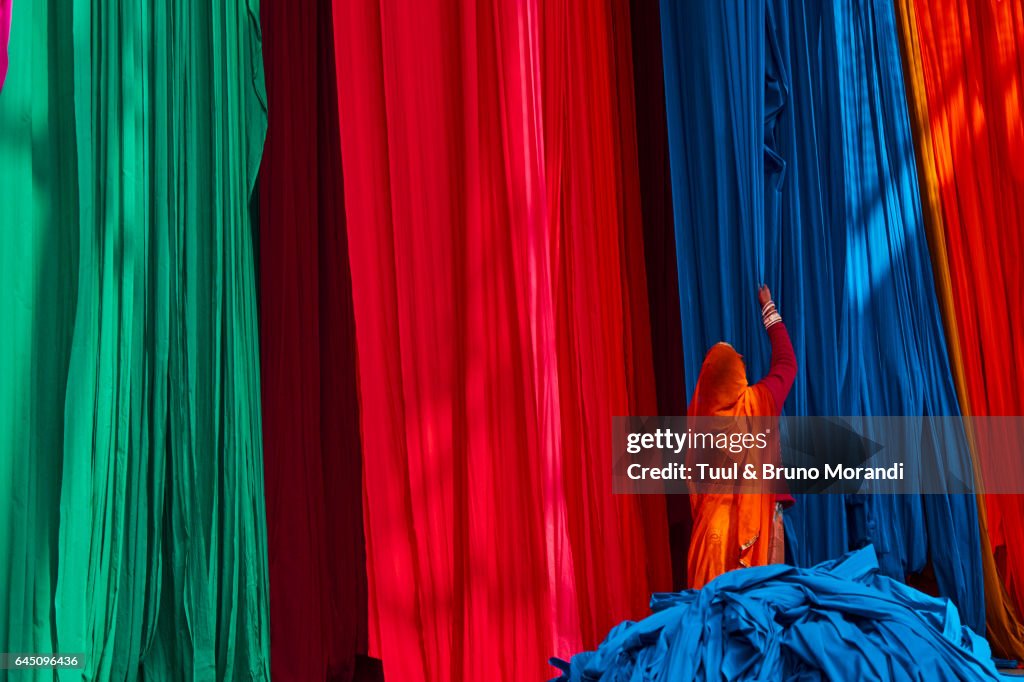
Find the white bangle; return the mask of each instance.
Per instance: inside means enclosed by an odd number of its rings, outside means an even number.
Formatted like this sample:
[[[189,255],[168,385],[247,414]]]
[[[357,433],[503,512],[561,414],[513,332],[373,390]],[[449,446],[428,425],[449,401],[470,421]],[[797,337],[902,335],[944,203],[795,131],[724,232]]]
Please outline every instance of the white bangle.
[[[762,306],[762,319],[765,329],[767,329],[776,324],[781,322],[782,320],[773,301],[771,299]]]

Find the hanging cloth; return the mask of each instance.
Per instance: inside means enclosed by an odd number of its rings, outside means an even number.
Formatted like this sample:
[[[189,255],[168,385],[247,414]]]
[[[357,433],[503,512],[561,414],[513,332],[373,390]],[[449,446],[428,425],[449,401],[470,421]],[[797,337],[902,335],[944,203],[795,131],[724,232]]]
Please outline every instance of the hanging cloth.
[[[260,6],[269,118],[260,174],[259,253],[261,395],[267,509],[272,677],[283,682],[332,679],[353,680],[359,656],[368,653],[366,559],[363,530],[362,467],[352,296],[342,177],[331,3],[327,0],[263,0]]]
[[[550,652],[569,653],[598,640],[614,622],[643,613],[651,591],[671,584],[664,499],[654,496],[613,496],[606,455],[607,427],[613,415],[657,413],[639,196],[627,6],[583,1],[450,3],[437,0],[406,4],[337,0],[334,19],[340,128],[358,365],[369,597],[370,653],[382,658],[388,680],[542,679]]]
[[[926,3],[903,0],[897,1],[909,101],[914,127],[916,157],[927,231],[949,345],[951,363],[964,413],[978,416],[1023,414],[1024,404],[1019,388],[1024,380],[1024,368],[1015,358],[1024,325],[1024,313],[1016,301],[1024,283],[1024,270],[1019,259],[1024,231],[1024,100],[1024,18],[1019,4],[1004,2]],[[1024,658],[1024,632],[1019,615],[1024,604],[1024,521],[1024,497],[1016,495],[986,495],[979,516],[983,524],[986,610],[988,635],[996,651],[1009,658]],[[990,457],[987,443],[973,443],[980,457]]]
[[[77,652],[84,660],[73,676],[104,680],[269,679],[269,629],[253,229],[250,207],[266,123],[256,2],[102,3],[53,1],[15,3],[12,70],[0,99],[0,181],[6,202],[0,235],[5,290],[16,294],[3,302],[7,332],[0,396],[12,419],[0,444],[0,527],[5,591],[0,646],[4,651]]]
[[[753,0],[728,6],[662,2],[662,25],[676,236],[687,382],[695,380],[701,357],[691,352],[724,339],[744,349],[753,375],[763,374],[766,353],[752,296],[761,270],[786,318],[801,371],[785,409],[794,415],[946,415],[959,413],[921,215],[894,14],[885,3],[770,2]],[[982,575],[976,502],[969,496],[803,496],[787,514],[787,556],[799,565],[812,565],[869,542],[875,545],[882,571],[897,579],[922,570],[931,561],[941,591],[961,608],[964,621],[981,632],[984,626]],[[972,463],[966,458],[948,462],[948,470],[970,481]]]

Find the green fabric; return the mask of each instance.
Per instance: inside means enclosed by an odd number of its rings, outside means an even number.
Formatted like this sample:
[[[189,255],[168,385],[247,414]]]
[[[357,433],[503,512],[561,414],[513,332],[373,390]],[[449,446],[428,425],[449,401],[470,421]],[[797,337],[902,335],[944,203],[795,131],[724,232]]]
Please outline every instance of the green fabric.
[[[6,335],[0,335],[0,552],[0,583],[12,586],[0,595],[0,651],[84,653],[87,680],[269,679],[267,558],[260,425],[258,329],[250,204],[267,124],[256,0],[149,2],[40,1],[14,3],[10,72],[0,99],[0,260]],[[64,671],[60,679],[82,679],[84,671]]]
[[[55,652],[52,606],[56,580],[57,523],[61,486],[65,386],[71,341],[77,274],[76,186],[73,155],[66,152],[74,142],[70,71],[58,67],[71,61],[69,16],[57,0],[51,8],[40,2],[18,1],[14,6],[10,50],[13,61],[0,97],[0,643],[0,652]]]

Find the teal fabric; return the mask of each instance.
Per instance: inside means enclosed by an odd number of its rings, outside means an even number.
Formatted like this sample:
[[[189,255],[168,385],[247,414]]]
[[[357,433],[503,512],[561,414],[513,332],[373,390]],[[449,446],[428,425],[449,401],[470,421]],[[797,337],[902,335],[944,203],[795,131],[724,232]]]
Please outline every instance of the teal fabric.
[[[56,587],[58,513],[62,478],[64,401],[76,298],[78,249],[77,195],[73,146],[72,71],[62,66],[71,63],[70,5],[66,3],[16,2],[10,48],[13,58],[0,99],[0,315],[4,327],[0,337],[0,586],[0,652],[56,652],[53,622],[53,598]]]
[[[83,653],[89,679],[268,679],[269,669],[267,561],[260,422],[256,296],[250,204],[266,126],[258,13],[255,2],[98,3],[52,1],[14,5],[11,70],[0,101],[0,185],[14,189],[0,231],[3,289],[17,293],[2,304],[9,327],[0,398],[8,424],[0,450],[3,484],[11,487],[0,503],[0,536],[8,558],[1,570],[10,582],[8,620],[0,634],[0,650]],[[61,679],[81,679],[83,671],[63,671]]]

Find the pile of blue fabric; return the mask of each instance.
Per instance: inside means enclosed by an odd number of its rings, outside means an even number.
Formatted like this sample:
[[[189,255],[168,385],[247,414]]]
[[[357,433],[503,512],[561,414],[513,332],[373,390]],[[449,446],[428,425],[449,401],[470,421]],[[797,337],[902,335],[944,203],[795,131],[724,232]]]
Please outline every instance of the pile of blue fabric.
[[[558,682],[595,681],[605,682],[691,680],[1000,680],[986,641],[961,623],[958,611],[948,599],[928,596],[880,573],[874,549],[870,546],[808,569],[776,564],[727,572],[699,590],[653,595],[652,615],[639,622],[626,621],[614,627],[597,651],[580,653],[567,662],[552,658],[552,664],[564,671]]]

